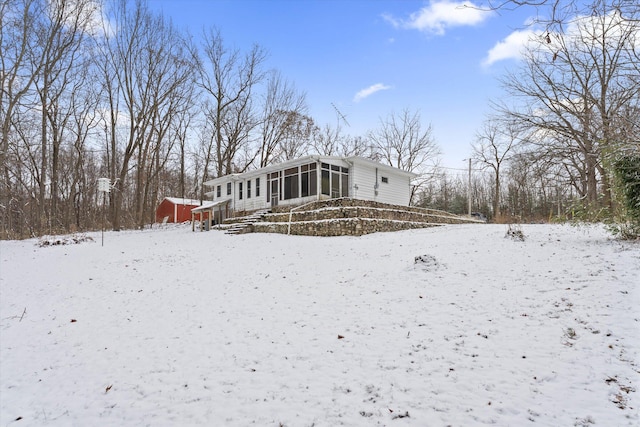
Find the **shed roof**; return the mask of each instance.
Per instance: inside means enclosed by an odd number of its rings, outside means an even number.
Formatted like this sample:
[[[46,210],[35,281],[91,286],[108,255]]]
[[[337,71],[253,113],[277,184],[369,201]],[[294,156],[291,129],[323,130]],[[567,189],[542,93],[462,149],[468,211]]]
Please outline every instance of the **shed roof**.
[[[177,198],[171,197],[165,197],[164,200],[166,200],[176,205],[184,205],[197,206],[201,205],[201,204],[200,200],[194,199]]]

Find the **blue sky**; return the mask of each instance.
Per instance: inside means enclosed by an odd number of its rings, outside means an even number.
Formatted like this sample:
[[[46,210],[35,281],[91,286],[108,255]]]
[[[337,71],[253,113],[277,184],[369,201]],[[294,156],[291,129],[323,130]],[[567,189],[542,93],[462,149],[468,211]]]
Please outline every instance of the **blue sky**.
[[[495,13],[464,7],[461,3],[441,1],[335,0],[148,0],[152,9],[161,12],[180,28],[188,30],[197,41],[204,27],[218,27],[227,45],[245,50],[257,43],[269,52],[267,67],[277,69],[307,95],[309,114],[319,124],[338,124],[334,104],[346,118],[350,126],[342,124],[344,131],[352,135],[362,135],[378,126],[380,119],[393,112],[399,113],[404,109],[419,111],[425,127],[431,123],[434,136],[443,153],[443,166],[464,169],[471,145],[489,110],[489,101],[500,97],[502,93],[497,79],[506,68],[517,65],[518,50],[531,31],[525,25],[532,11],[525,9]]]

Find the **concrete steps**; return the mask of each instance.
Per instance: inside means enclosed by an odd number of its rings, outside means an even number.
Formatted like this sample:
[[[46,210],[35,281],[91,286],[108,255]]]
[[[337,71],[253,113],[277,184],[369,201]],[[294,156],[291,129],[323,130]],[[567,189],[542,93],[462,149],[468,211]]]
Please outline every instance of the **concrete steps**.
[[[269,209],[265,209],[263,210],[257,211],[248,216],[244,218],[239,222],[234,224],[225,231],[225,234],[233,235],[246,233],[251,232],[251,227],[254,223],[263,221],[266,214],[272,211]]]

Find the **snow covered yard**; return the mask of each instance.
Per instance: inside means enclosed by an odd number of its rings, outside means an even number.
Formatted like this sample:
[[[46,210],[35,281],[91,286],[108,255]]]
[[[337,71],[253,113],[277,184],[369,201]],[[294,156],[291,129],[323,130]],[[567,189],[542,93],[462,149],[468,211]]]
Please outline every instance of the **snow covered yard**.
[[[640,424],[640,245],[611,240],[600,227],[579,228],[557,225],[523,225],[524,242],[505,237],[506,225],[458,225],[364,236],[320,238],[269,234],[226,235],[219,231],[192,233],[189,226],[105,234],[105,246],[101,247],[99,233],[78,244],[38,247],[38,240],[0,242],[0,425],[121,426],[249,425],[270,426],[465,426],[491,424],[503,426],[636,426]]]

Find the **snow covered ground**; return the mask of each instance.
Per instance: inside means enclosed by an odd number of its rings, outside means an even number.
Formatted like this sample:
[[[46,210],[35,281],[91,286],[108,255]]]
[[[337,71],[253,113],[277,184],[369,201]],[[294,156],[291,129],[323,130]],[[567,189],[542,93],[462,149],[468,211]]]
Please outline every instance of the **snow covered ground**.
[[[355,237],[321,238],[267,234],[226,235],[219,231],[192,233],[189,226],[105,234],[104,248],[99,233],[90,235],[95,241],[39,248],[37,240],[0,242],[0,426],[26,425],[87,426],[247,426],[446,426],[498,425],[503,426],[640,426],[640,245],[613,240],[599,227],[580,228],[558,225],[523,225],[524,242],[505,237],[505,225],[459,225]]]

